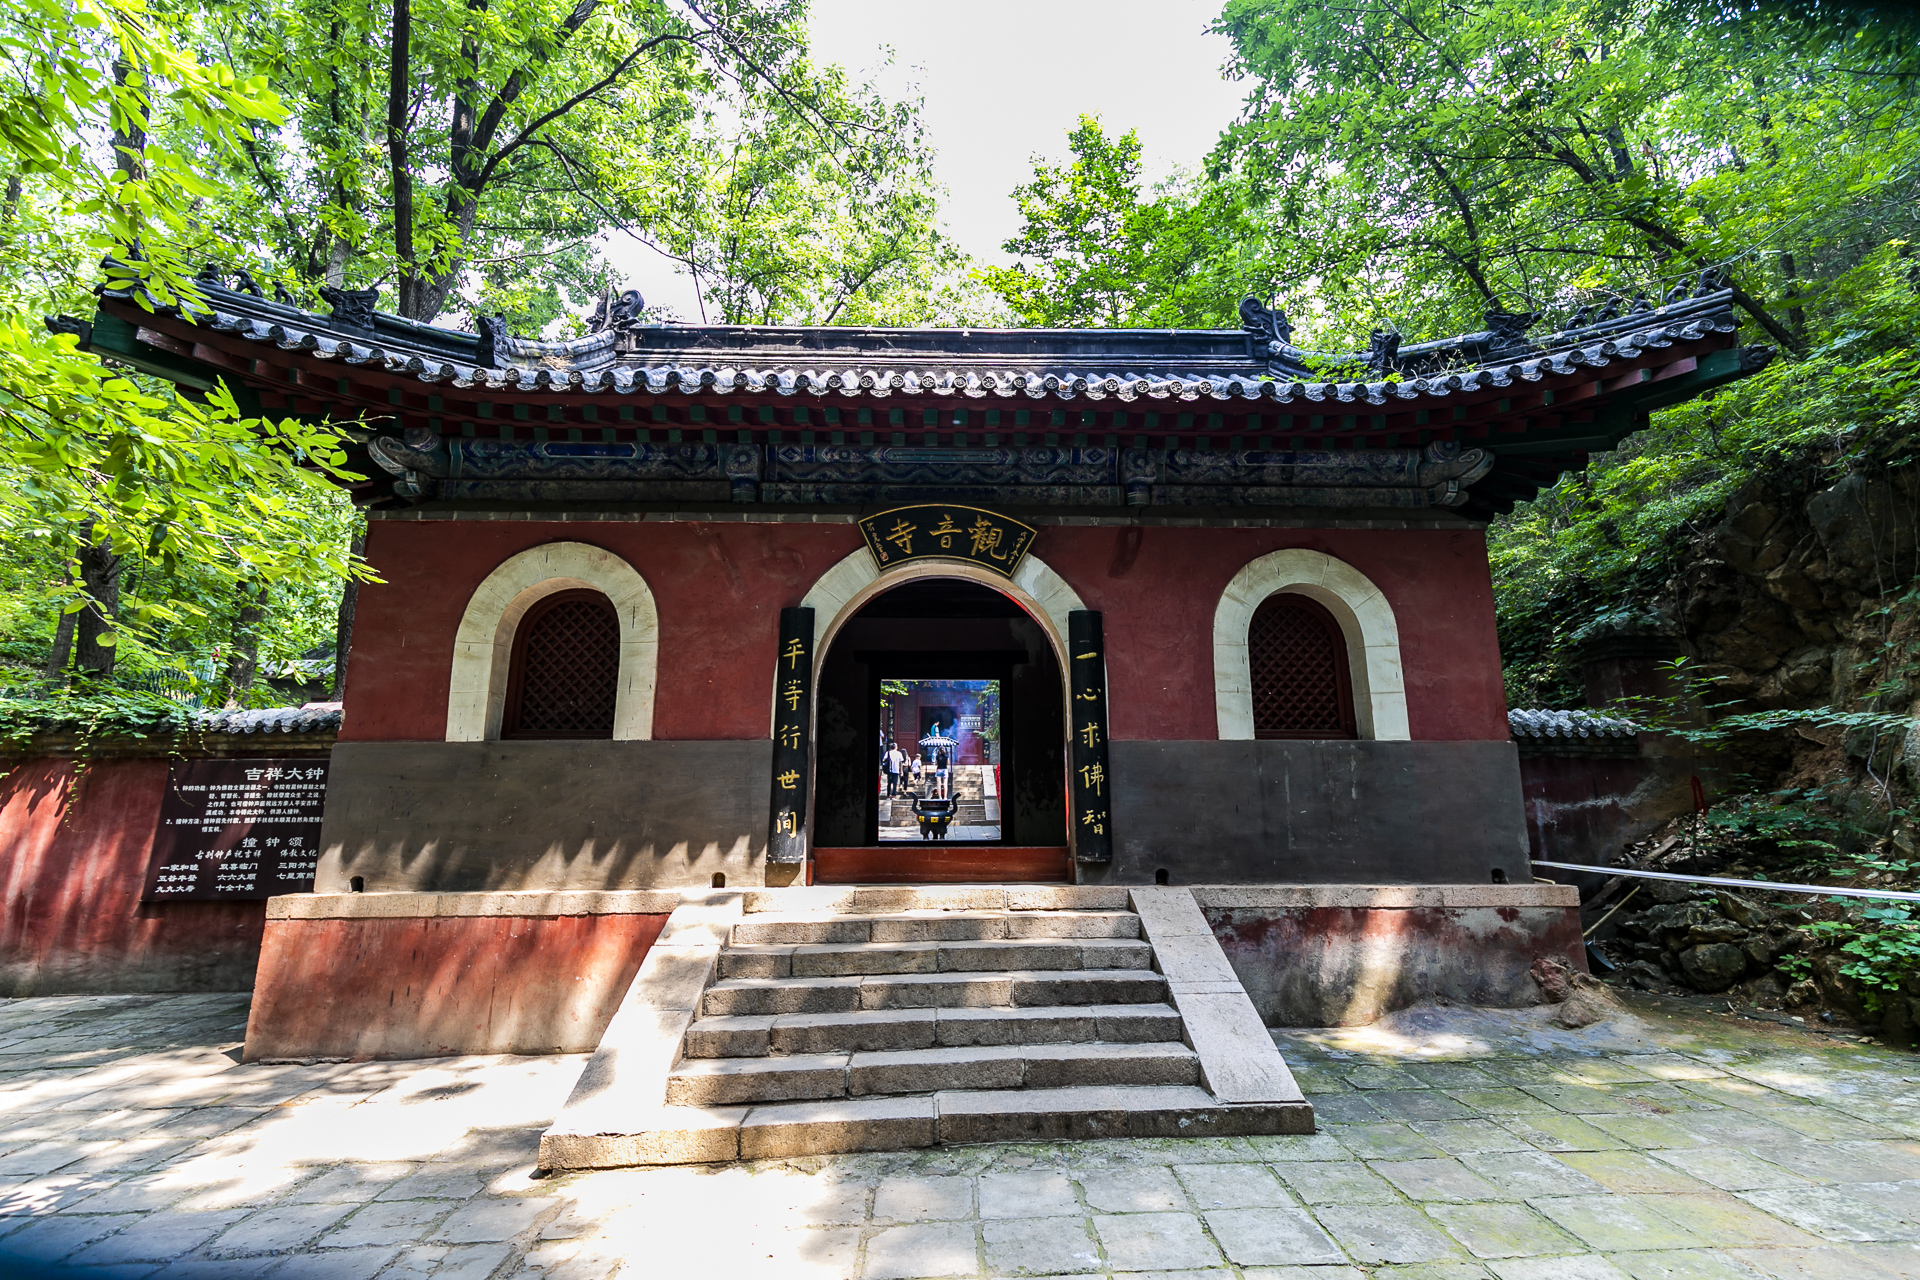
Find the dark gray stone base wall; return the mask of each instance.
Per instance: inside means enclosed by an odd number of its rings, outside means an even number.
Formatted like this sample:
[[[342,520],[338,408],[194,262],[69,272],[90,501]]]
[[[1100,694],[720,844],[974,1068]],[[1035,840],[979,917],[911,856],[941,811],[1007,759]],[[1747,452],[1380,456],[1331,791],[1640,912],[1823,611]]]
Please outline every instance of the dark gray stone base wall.
[[[356,875],[368,892],[701,887],[722,872],[730,888],[765,884],[766,802],[772,745],[766,740],[341,743],[334,748],[316,889],[345,892]],[[1152,883],[1161,867],[1175,884],[1348,883],[1489,883],[1496,868],[1517,885],[1531,882],[1517,756],[1506,742],[1117,742],[1109,748],[1116,846],[1111,866],[1079,868],[1085,883]]]
[[[1510,884],[1532,883],[1517,755],[1511,742],[1115,741],[1110,744],[1115,851],[1109,867],[1080,866],[1083,882],[1152,883],[1162,868],[1174,884],[1339,883],[1489,883],[1498,869]]]
[[[340,743],[333,752],[316,890],[342,892],[360,875],[368,892],[701,887],[723,872],[729,887],[764,884],[771,743],[767,741],[601,741]]]

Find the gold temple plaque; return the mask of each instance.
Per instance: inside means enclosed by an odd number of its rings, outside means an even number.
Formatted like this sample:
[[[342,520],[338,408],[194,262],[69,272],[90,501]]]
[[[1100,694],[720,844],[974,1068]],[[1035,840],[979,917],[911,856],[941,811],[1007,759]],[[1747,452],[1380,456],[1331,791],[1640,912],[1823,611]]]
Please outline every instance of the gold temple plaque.
[[[957,504],[923,504],[892,509],[862,519],[859,524],[867,546],[881,571],[903,563],[931,559],[952,560],[975,564],[1011,578],[1030,546],[1036,531],[1030,526],[994,512]]]

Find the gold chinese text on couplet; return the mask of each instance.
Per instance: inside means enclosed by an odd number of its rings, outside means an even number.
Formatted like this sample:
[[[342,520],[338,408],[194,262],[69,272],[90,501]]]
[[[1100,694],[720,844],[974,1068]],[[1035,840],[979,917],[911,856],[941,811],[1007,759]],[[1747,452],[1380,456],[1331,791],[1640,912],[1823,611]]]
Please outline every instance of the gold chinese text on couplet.
[[[908,562],[929,559],[955,560],[979,565],[1011,578],[1030,546],[1036,530],[1020,522],[993,512],[961,505],[931,504],[887,510],[859,521],[862,535],[880,570]]]

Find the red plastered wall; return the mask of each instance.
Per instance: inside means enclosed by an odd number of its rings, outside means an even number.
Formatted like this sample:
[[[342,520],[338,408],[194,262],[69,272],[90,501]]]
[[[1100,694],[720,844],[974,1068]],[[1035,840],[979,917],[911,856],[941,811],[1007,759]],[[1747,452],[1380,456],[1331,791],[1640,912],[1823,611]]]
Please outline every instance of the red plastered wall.
[[[0,784],[0,992],[7,995],[248,990],[252,986],[266,910],[264,901],[143,903],[139,902],[169,769],[166,759],[98,760],[77,775],[71,759],[14,761]]]
[[[343,740],[443,740],[454,639],[469,598],[482,581],[506,559],[533,546],[556,541],[586,542],[622,556],[644,577],[653,595],[661,629],[653,737],[662,740],[765,738],[770,733],[771,691],[780,608],[798,604],[818,578],[862,543],[854,525],[621,522],[566,523],[377,520],[370,522],[366,556],[386,582],[361,587],[349,663]]]
[[[1393,608],[1398,626],[1411,736],[1415,740],[1507,739],[1509,734],[1484,537],[1475,530],[1218,529],[1149,527],[1138,530],[1056,526],[1042,529],[1032,550],[1072,585],[1087,607],[1102,611],[1109,684],[1109,727],[1114,738],[1152,740],[1215,739],[1218,733],[1212,657],[1214,616],[1221,594],[1244,565],[1275,550],[1303,547],[1348,562],[1380,588]]]
[[[350,661],[343,739],[436,740],[443,738],[454,635],[469,598],[485,576],[510,556],[544,542],[574,540],[602,547],[631,562],[652,589],[661,625],[654,737],[663,740],[741,739],[767,736],[779,608],[797,605],[818,578],[861,544],[853,526],[796,523],[373,521],[367,556],[387,581],[362,588]],[[1212,620],[1221,592],[1246,562],[1281,548],[1307,548],[1345,560],[1382,588],[1398,619],[1411,732],[1415,740],[1504,739],[1508,736],[1485,542],[1478,531],[1048,527],[1042,529],[1032,551],[1066,579],[1088,606],[1105,614],[1111,733],[1121,739],[1186,740],[1217,737],[1212,664]]]

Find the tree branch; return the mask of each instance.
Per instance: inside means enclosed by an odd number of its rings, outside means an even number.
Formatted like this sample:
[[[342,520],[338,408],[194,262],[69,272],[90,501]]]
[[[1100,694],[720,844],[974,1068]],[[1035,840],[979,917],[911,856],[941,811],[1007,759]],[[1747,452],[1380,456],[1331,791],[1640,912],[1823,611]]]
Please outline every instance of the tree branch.
[[[491,155],[486,163],[470,182],[463,180],[461,184],[477,195],[490,178],[496,166],[529,142],[535,132],[612,85],[644,54],[667,43],[684,43],[698,45],[696,38],[675,33],[668,33],[653,37],[641,43],[602,78],[531,121],[512,139]]]
[[[526,67],[514,71],[479,118],[474,128],[471,146],[473,151],[484,152],[488,149],[508,110],[526,88],[529,81]],[[543,65],[590,19],[600,6],[601,0],[579,0],[575,7],[556,29],[545,53],[530,59],[530,64]],[[456,182],[462,176],[456,171]]]

